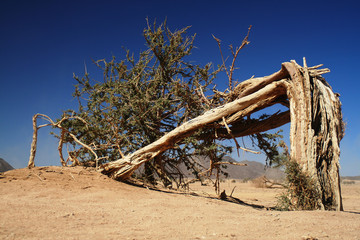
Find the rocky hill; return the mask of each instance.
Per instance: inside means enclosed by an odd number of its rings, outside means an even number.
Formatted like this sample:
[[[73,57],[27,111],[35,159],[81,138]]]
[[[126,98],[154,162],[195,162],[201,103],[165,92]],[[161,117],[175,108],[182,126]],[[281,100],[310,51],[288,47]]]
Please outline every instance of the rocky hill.
[[[245,160],[237,163],[247,164],[247,166],[240,166],[227,164],[221,166],[221,169],[229,175],[228,178],[233,179],[237,179],[248,180],[257,178],[261,176],[265,176],[269,179],[276,180],[280,180],[285,178],[285,174],[281,169],[268,167],[261,163],[256,161],[249,161]],[[197,162],[201,165],[206,169],[209,168],[209,160],[204,157],[199,156],[195,158]],[[227,156],[222,160],[225,162],[237,162],[232,158]],[[185,168],[182,167],[183,172],[186,172]],[[226,177],[223,174],[222,177]]]
[[[4,160],[5,159],[0,158],[0,172],[6,172],[6,171],[14,169],[11,165]]]

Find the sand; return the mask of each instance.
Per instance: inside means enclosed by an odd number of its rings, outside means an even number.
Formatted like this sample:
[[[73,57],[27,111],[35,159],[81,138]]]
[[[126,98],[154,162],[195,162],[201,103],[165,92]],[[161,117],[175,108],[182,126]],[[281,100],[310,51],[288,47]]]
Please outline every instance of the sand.
[[[237,204],[217,199],[211,186],[201,186],[197,183],[191,185],[188,193],[165,191],[156,191],[115,181],[89,168],[78,167],[72,168],[50,167],[38,167],[31,170],[25,169],[12,170],[0,175],[0,239],[360,239],[360,183],[342,185],[345,212],[323,211],[299,211],[285,212],[266,210],[276,205],[276,197],[283,189],[273,189],[257,188],[251,184],[228,180],[221,185],[229,195],[234,188],[232,196],[241,200],[245,204]],[[257,208],[258,205],[265,208]]]

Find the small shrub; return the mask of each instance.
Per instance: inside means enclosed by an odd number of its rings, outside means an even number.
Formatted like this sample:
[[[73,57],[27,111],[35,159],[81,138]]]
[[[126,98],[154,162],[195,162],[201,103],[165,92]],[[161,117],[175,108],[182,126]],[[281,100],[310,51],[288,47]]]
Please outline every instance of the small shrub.
[[[244,178],[242,181],[242,183],[246,183],[249,182],[250,178]]]
[[[287,174],[286,179],[286,191],[278,197],[278,202],[275,208],[278,210],[312,210],[319,209],[319,205],[318,203],[320,196],[311,177],[304,173],[297,162],[289,160],[286,165],[285,173]]]
[[[261,177],[256,178],[252,180],[251,181],[254,186],[258,188],[265,188],[267,187],[266,184],[264,177],[265,176],[261,176]]]
[[[343,179],[342,184],[350,185],[351,184],[355,184],[355,181],[351,180],[344,180]]]
[[[277,196],[277,205],[275,206],[275,210],[282,211],[290,211],[292,209],[291,202],[291,201],[287,192],[285,192]]]

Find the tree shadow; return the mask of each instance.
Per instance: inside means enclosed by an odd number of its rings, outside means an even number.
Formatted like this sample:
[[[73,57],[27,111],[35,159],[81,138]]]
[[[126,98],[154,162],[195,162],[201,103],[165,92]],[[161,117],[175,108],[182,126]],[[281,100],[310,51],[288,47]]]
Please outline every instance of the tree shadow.
[[[237,198],[230,196],[222,196],[218,197],[214,196],[201,194],[193,192],[187,191],[181,191],[177,190],[165,189],[157,188],[156,186],[152,186],[146,185],[142,183],[134,181],[126,181],[125,183],[135,187],[144,188],[148,189],[148,190],[160,192],[169,194],[182,195],[188,195],[203,198],[221,201],[223,201],[240,205],[253,208],[256,209],[264,209],[268,210],[275,209],[272,207],[266,207],[262,205],[247,203]]]
[[[360,212],[352,211],[344,211],[342,212],[348,213],[360,215]]]
[[[234,203],[237,204],[250,207],[257,209],[264,209],[269,210],[274,208],[272,208],[266,207],[262,205],[247,203],[237,198],[230,196],[228,196],[224,199],[218,199],[221,200]]]

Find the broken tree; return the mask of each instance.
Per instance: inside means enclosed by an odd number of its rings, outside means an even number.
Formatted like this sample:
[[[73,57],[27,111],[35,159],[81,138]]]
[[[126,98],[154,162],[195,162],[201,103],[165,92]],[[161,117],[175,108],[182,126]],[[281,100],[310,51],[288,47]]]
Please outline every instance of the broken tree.
[[[173,147],[178,142],[202,128],[212,128],[216,130],[214,136],[203,136],[212,138],[229,139],[263,132],[291,122],[290,138],[291,146],[291,159],[299,163],[303,171],[313,178],[317,189],[321,196],[318,200],[320,208],[328,210],[342,210],[342,204],[339,171],[339,162],[340,150],[339,145],[344,133],[344,126],[342,120],[341,105],[338,94],[334,93],[329,85],[321,75],[328,72],[328,69],[318,69],[321,65],[313,67],[307,67],[305,59],[303,68],[294,61],[283,63],[280,71],[266,77],[250,79],[239,84],[231,91],[227,93],[219,93],[232,100],[222,106],[212,109],[180,126],[149,145],[116,161],[106,163],[100,166],[100,171],[114,178],[123,180],[129,178],[134,171],[142,164],[152,159],[163,152]],[[288,107],[289,111],[279,112],[262,120],[245,121],[244,117],[249,116],[253,113],[278,103]]]
[[[147,48],[137,59],[127,51],[125,60],[117,62],[114,57],[109,63],[105,59],[94,62],[103,72],[104,80],[93,83],[85,69],[85,76],[81,78],[74,76],[77,82],[74,95],[79,101],[79,111],[69,110],[64,112],[62,119],[56,122],[45,115],[38,114],[33,117],[34,134],[28,167],[33,167],[36,150],[37,130],[42,127],[49,126],[60,129],[58,150],[62,164],[66,166],[69,159],[73,165],[95,160],[96,166],[101,172],[117,179],[124,180],[130,177],[134,171],[144,164],[144,177],[152,182],[155,175],[167,186],[175,182],[178,186],[184,183],[182,173],[177,166],[181,163],[192,170],[197,177],[201,174],[191,155],[209,156],[210,160],[210,174],[215,167],[218,174],[223,157],[230,151],[230,147],[221,144],[221,139],[234,139],[237,149],[241,148],[236,138],[250,135],[256,139],[258,147],[271,157],[277,154],[276,146],[263,132],[291,122],[290,140],[291,146],[291,160],[299,163],[303,172],[312,178],[317,192],[319,193],[317,208],[342,210],[339,171],[339,143],[344,133],[339,99],[321,75],[330,70],[317,67],[307,67],[305,60],[302,68],[295,61],[283,63],[279,71],[267,77],[253,78],[237,84],[233,82],[233,75],[236,59],[240,50],[247,45],[250,28],[240,47],[230,47],[233,58],[231,66],[227,68],[221,49],[221,41],[214,37],[218,44],[223,61],[223,65],[211,72],[212,65],[208,64],[203,67],[191,63],[188,58],[193,47],[194,37],[183,37],[188,28],[173,32],[168,29],[165,22],[158,27],[149,25],[144,31]],[[203,94],[209,92],[217,73],[223,70],[227,73],[230,86],[224,93],[213,89],[214,94],[210,96]],[[275,114],[252,118],[256,113],[276,104],[280,104],[288,108]],[[68,148],[68,158],[66,161],[62,154],[64,143]],[[50,123],[37,126],[37,118],[45,120]]]
[[[304,58],[304,67],[299,66],[295,61],[283,63],[279,71],[269,76],[249,79],[237,85],[233,90],[226,93],[218,92],[228,103],[210,110],[199,116],[183,124],[152,143],[120,159],[100,165],[98,170],[116,179],[124,180],[130,177],[132,173],[144,163],[151,160],[165,151],[174,147],[176,143],[189,136],[198,130],[208,128],[215,129],[215,135],[200,135],[199,138],[224,139],[230,139],[259,133],[282,126],[291,121],[290,135],[291,151],[291,160],[299,163],[303,171],[314,179],[315,186],[320,195],[318,205],[321,209],[332,210],[342,210],[342,204],[339,171],[340,141],[344,134],[344,124],[342,120],[341,105],[338,94],[334,93],[329,85],[321,75],[328,72],[328,69],[318,69],[321,65],[308,68]],[[282,104],[290,109],[261,119],[245,118],[256,112],[275,104]],[[34,123],[34,134],[29,167],[33,167],[36,147],[37,129],[43,126],[36,127],[36,117],[43,115],[35,115],[33,119]],[[97,162],[99,159],[92,147],[80,142],[74,135],[69,134],[78,143],[93,153]],[[62,119],[57,124],[50,120],[50,125],[64,130],[61,126]]]

